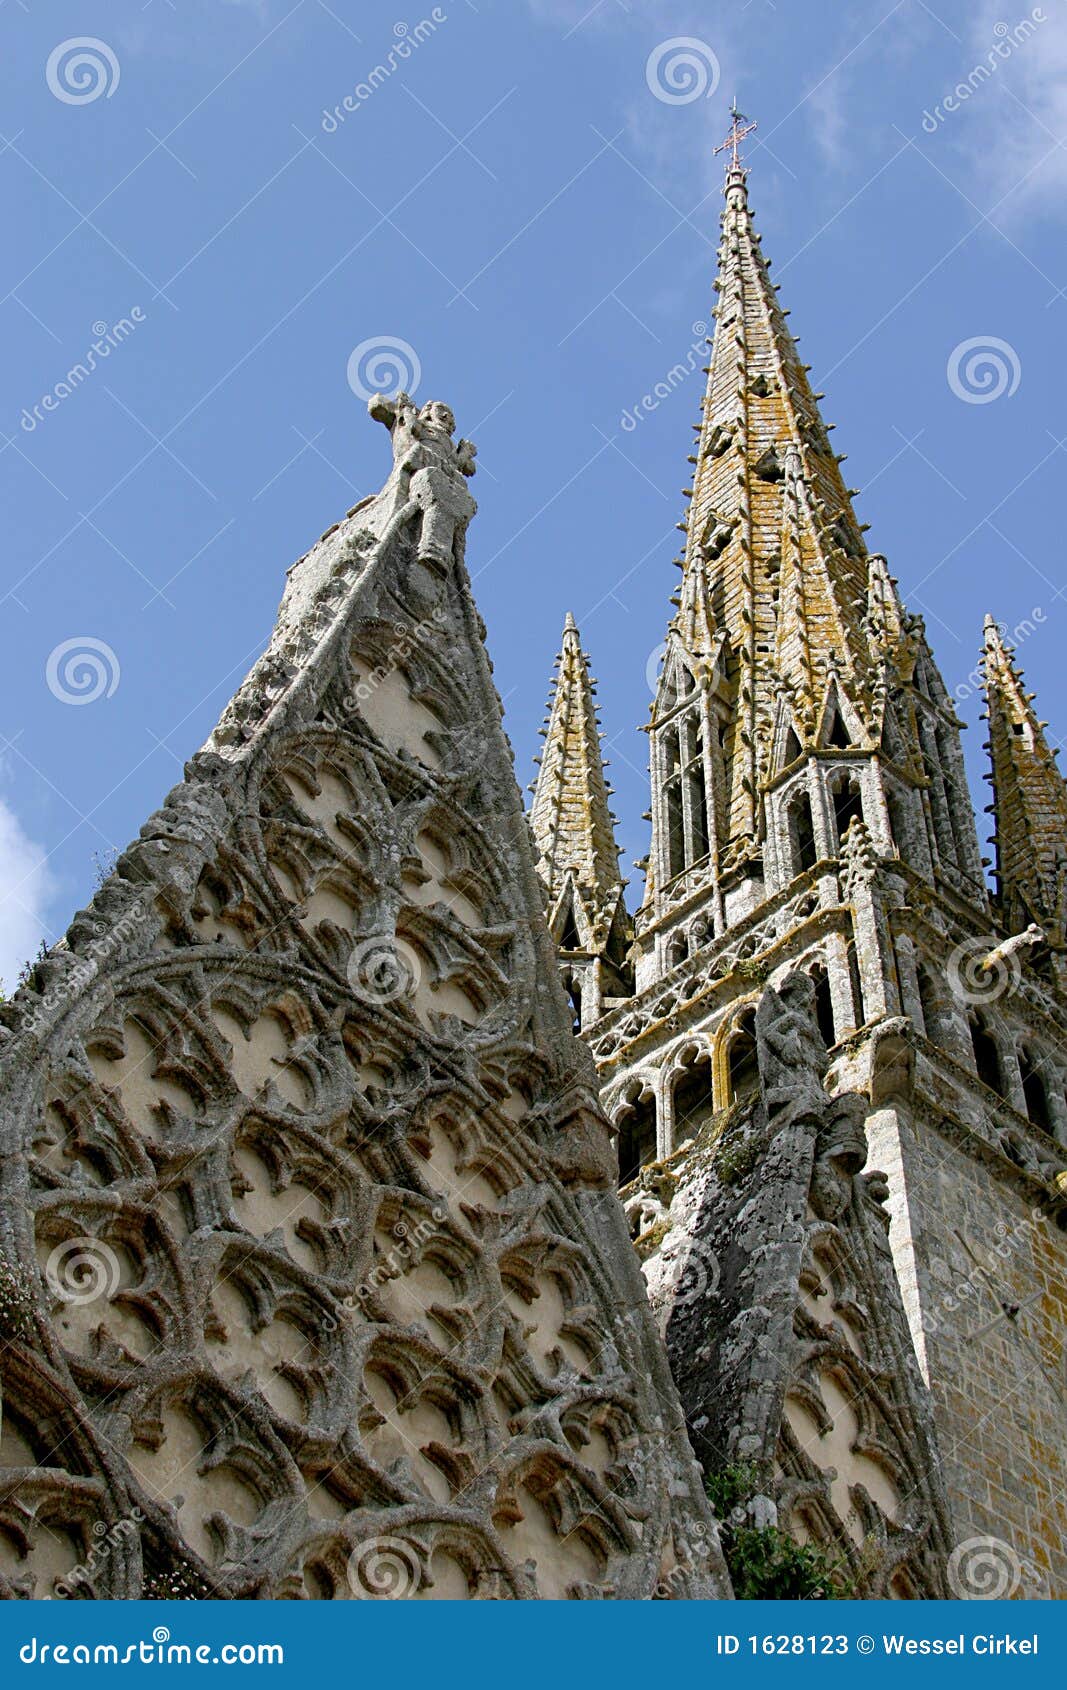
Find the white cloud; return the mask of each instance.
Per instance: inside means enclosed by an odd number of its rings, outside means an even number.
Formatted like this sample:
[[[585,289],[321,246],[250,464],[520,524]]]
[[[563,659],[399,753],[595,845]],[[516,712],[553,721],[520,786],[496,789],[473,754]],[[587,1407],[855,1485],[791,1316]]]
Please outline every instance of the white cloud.
[[[851,128],[851,119],[848,107],[847,94],[842,73],[840,79],[830,77],[806,102],[816,142],[824,158],[835,166],[842,164],[849,155]]]
[[[1043,0],[1038,6],[1021,4],[1014,14],[1001,0],[989,0],[977,15],[966,47],[973,57],[961,72],[965,84],[979,66],[994,69],[969,98],[969,115],[974,121],[972,163],[991,200],[1007,197],[997,216],[1039,205],[1061,213],[1067,180],[1067,0]]]
[[[16,814],[4,800],[0,799],[0,979],[8,996],[14,991],[22,965],[35,956],[48,930],[43,911],[53,888],[45,862],[46,851],[27,836]]]

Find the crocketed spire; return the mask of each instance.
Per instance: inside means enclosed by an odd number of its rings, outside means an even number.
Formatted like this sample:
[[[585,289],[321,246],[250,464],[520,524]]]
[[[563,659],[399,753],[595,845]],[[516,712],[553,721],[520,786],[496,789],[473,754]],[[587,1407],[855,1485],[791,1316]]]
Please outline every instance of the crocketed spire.
[[[1012,651],[992,617],[986,616],[982,663],[988,712],[993,794],[994,836],[998,889],[1007,925],[1016,929],[1032,919],[1062,941],[1067,870],[1067,788],[1033,706],[1034,693],[1026,691]]]

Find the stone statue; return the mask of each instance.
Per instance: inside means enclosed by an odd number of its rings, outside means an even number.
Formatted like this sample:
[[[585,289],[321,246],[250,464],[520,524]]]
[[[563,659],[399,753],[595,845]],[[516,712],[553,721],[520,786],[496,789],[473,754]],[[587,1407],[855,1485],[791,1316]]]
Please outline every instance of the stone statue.
[[[852,1199],[854,1176],[862,1172],[867,1158],[867,1142],[865,1126],[869,1105],[862,1093],[850,1092],[827,1100],[825,1120],[818,1135],[809,1197],[813,1211],[822,1220],[835,1221],[844,1213]]]
[[[793,1117],[822,1113],[827,1100],[822,1081],[827,1065],[826,1050],[819,1033],[816,1016],[814,984],[806,974],[790,974],[778,989],[767,988],[757,1010],[755,1025],[758,1064],[768,1116],[773,1126],[775,1116],[787,1109]]]
[[[448,405],[432,400],[418,410],[407,393],[399,392],[395,396],[373,395],[368,405],[369,414],[389,428],[392,438],[394,466],[386,492],[392,495],[392,516],[401,523],[420,518],[419,560],[443,573],[451,566],[456,547],[477,507],[463,480],[475,473],[476,446],[466,438],[454,443],[455,418]]]

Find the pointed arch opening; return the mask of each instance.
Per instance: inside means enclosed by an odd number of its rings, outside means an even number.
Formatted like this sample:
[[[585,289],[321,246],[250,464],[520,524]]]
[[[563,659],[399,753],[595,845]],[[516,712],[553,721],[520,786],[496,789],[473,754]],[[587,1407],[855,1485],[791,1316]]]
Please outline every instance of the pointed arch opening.
[[[1042,1060],[1029,1046],[1020,1047],[1019,1056],[1020,1074],[1028,1118],[1034,1126],[1051,1135],[1053,1130],[1048,1092],[1045,1081]]]
[[[656,1106],[654,1096],[650,1093],[642,1096],[635,1088],[635,1095],[623,1105],[616,1119],[620,1185],[625,1186],[635,1179],[643,1166],[655,1159],[657,1144]]]
[[[999,1095],[1004,1097],[1004,1079],[1000,1054],[996,1039],[981,1016],[973,1014],[968,1021],[976,1071],[980,1080]]]
[[[667,969],[672,969],[687,958],[688,950],[687,942],[684,933],[677,932],[667,941],[665,957]]]
[[[825,744],[829,747],[841,749],[848,749],[852,743],[843,721],[839,709],[835,708],[831,720]]]
[[[813,810],[809,794],[803,791],[789,808],[789,827],[792,849],[793,873],[801,873],[815,866],[818,859]]]
[[[925,1036],[933,1042],[937,1042],[940,1024],[939,1003],[939,995],[930,971],[924,964],[919,964],[917,971],[917,986]]]
[[[815,1009],[818,1028],[825,1045],[829,1048],[835,1044],[836,1037],[833,1004],[828,971],[823,965],[811,973],[815,991]]]
[[[682,766],[679,730],[673,727],[664,737],[665,776],[664,795],[666,809],[667,855],[668,878],[673,879],[682,872],[685,866],[684,818],[682,788]]]
[[[755,1029],[755,1009],[743,1012],[731,1034],[727,1051],[727,1069],[731,1104],[753,1093],[759,1087],[759,1075]]]
[[[855,940],[849,939],[846,946],[846,955],[856,1028],[864,1027],[866,1018],[862,979]]]
[[[908,835],[905,820],[906,811],[904,802],[900,795],[887,788],[885,795],[890,831],[890,844],[897,857],[904,855]]]
[[[583,948],[575,917],[573,902],[569,902],[566,911],[558,942],[559,948],[564,951],[577,951]]]
[[[853,819],[864,820],[862,797],[858,779],[853,775],[839,777],[834,783],[832,790],[836,832],[839,845],[843,843],[847,831]]]
[[[674,1111],[674,1139],[676,1145],[693,1137],[714,1112],[713,1080],[711,1059],[707,1052],[691,1052],[691,1060],[683,1066],[675,1080],[673,1093]]]
[[[582,1026],[582,980],[580,974],[573,970],[568,970],[563,975],[563,981],[572,1009],[572,1030],[576,1033],[580,1033]]]

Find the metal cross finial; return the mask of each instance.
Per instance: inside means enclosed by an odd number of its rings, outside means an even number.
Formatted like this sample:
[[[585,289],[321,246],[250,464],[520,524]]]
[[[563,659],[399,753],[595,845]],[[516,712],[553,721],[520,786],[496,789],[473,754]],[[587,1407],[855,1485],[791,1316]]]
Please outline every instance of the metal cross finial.
[[[713,149],[715,155],[730,149],[731,153],[730,169],[737,170],[740,166],[739,143],[758,127],[757,122],[749,119],[738,109],[735,96],[730,110],[732,121],[731,130],[722,143]]]

